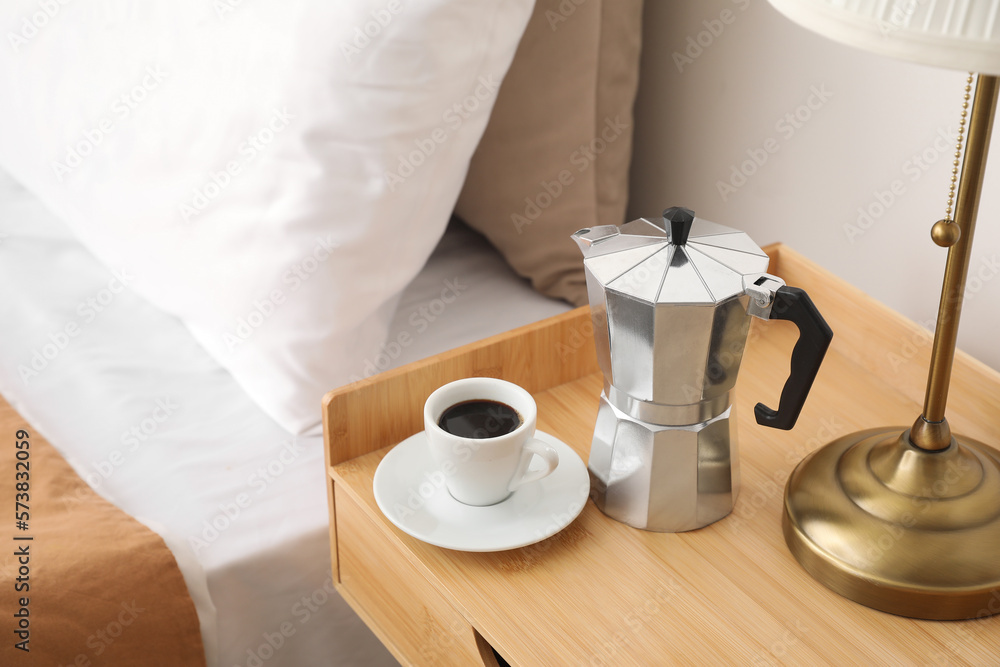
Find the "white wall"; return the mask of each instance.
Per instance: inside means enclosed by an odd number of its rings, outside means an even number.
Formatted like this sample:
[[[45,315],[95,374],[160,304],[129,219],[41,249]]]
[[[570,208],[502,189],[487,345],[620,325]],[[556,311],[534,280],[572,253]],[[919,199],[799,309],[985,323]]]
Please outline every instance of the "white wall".
[[[641,82],[637,103],[629,217],[653,216],[669,205],[686,205],[707,219],[746,230],[760,245],[780,240],[926,327],[933,329],[946,253],[929,239],[930,226],[944,215],[955,143],[937,137],[956,132],[966,74],[907,64],[835,44],[790,22],[763,0],[646,0]],[[958,346],[1000,370],[1000,334],[997,330],[1000,295],[1000,142],[987,172]],[[733,166],[760,154],[767,140],[773,152],[740,187],[721,195],[718,184],[730,180]],[[865,230],[858,225],[859,207],[880,211],[879,197],[888,204]],[[699,36],[704,46],[690,49],[691,61],[676,62]],[[784,116],[798,111],[803,121],[789,124]],[[923,152],[932,164],[917,164]]]

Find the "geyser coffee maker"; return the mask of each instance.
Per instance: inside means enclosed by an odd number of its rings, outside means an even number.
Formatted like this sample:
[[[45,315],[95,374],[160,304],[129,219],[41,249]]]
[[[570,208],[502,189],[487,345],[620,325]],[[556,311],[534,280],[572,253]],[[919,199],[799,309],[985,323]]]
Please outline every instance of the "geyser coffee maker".
[[[754,411],[758,424],[781,429],[793,428],[833,335],[806,293],[765,272],[770,259],[746,234],[696,217],[688,208],[667,208],[661,220],[639,219],[620,226],[609,225],[580,230],[572,236],[583,252],[597,355],[605,379],[589,462],[593,500],[605,514],[635,527],[659,532],[678,532],[701,528],[730,514],[738,492],[739,466],[733,392],[752,318],[790,320],[799,327],[799,337],[791,355],[791,369],[776,411],[758,403]]]

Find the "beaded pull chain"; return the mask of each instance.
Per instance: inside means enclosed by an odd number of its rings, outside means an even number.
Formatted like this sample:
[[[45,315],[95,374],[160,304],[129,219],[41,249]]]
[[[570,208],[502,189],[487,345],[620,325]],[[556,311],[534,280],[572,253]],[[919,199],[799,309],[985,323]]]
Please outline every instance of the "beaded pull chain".
[[[958,241],[961,235],[961,229],[954,221],[952,214],[960,168],[964,134],[967,121],[969,104],[975,74],[969,73],[966,83],[958,133],[955,155],[954,159],[945,218],[935,223],[932,228],[931,233],[932,238],[936,244],[942,247],[950,247]]]

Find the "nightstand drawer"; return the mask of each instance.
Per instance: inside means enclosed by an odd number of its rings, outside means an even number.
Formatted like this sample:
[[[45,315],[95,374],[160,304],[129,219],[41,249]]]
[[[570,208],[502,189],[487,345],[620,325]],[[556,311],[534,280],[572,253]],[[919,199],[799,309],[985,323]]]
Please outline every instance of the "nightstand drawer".
[[[351,602],[361,606],[366,614],[377,626],[374,630],[403,664],[424,665],[483,665],[493,667],[497,664],[489,646],[418,570],[408,562],[400,549],[391,543],[348,495],[336,487],[336,520],[341,588]],[[380,629],[391,630],[390,639]]]

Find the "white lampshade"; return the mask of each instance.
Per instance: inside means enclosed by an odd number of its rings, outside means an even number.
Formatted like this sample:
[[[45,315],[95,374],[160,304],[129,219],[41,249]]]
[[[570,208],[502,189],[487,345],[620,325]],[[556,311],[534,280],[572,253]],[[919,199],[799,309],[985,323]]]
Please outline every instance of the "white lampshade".
[[[770,0],[771,4],[790,19],[811,30],[837,41],[869,51],[928,65],[1000,76],[1000,0]]]

